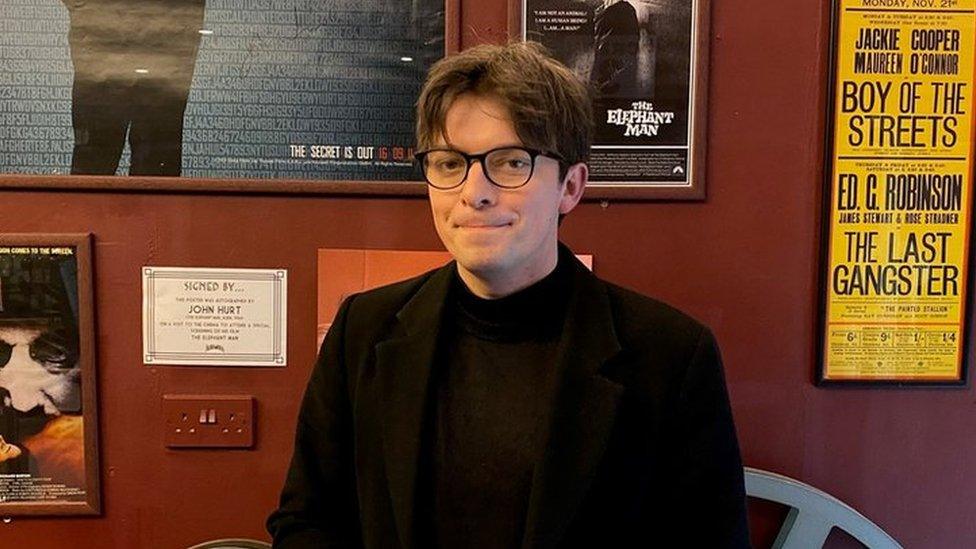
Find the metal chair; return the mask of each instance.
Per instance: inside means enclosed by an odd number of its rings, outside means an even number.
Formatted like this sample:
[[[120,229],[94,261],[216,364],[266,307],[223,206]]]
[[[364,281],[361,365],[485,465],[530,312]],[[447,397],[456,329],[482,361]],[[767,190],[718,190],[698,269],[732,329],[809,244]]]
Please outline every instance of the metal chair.
[[[866,517],[833,496],[795,479],[767,471],[745,467],[745,487],[748,496],[781,503],[791,508],[772,546],[775,549],[795,549],[822,548],[832,529],[836,527],[846,532],[870,549],[903,549],[899,543]]]
[[[230,538],[207,541],[190,547],[187,549],[271,549],[271,544],[266,542],[250,539]]]

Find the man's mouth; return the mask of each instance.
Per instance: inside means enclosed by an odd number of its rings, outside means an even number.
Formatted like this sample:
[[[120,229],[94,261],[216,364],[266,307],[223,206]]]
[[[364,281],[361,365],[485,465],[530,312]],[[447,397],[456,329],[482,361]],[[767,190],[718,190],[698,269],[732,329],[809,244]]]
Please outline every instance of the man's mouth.
[[[476,230],[486,230],[499,229],[511,226],[512,222],[494,221],[478,221],[476,222],[468,222],[456,223],[453,225],[457,228]]]

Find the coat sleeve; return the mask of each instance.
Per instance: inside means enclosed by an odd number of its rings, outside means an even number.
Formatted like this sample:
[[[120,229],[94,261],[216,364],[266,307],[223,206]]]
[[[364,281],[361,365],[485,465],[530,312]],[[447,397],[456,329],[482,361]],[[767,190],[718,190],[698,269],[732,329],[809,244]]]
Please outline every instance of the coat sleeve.
[[[346,367],[343,359],[347,318],[353,297],[343,302],[324,341],[304,395],[299,414],[293,454],[278,507],[267,520],[267,527],[273,538],[273,546],[280,549],[361,547],[361,542],[353,460],[352,418]]]
[[[678,450],[673,456],[675,460],[669,468],[673,473],[676,522],[689,546],[720,548],[750,547],[742,463],[730,406],[719,349],[709,329],[703,329],[681,384],[677,405],[676,437]]]

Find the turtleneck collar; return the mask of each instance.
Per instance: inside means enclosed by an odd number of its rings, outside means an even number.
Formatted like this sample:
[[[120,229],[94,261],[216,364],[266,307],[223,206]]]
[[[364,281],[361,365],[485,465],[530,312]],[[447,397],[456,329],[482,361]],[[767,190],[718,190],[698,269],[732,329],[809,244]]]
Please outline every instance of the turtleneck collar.
[[[542,279],[522,290],[498,299],[485,299],[477,296],[470,291],[455,270],[451,300],[454,306],[457,326],[463,331],[482,339],[497,341],[547,340],[558,335],[561,328],[572,279],[572,265],[561,253],[555,269]]]

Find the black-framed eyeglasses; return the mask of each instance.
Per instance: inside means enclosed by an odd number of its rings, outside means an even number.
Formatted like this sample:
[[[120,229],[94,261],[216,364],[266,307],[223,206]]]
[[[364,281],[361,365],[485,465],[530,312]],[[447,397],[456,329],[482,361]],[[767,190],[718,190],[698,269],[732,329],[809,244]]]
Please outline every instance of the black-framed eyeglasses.
[[[545,156],[562,161],[561,157],[553,153],[521,147],[509,147],[496,148],[479,154],[468,154],[453,149],[441,148],[414,153],[415,158],[428,184],[436,189],[447,190],[458,187],[466,180],[472,164],[476,161],[480,163],[488,181],[501,188],[511,189],[523,186],[530,180],[534,172],[535,163],[538,156]]]

